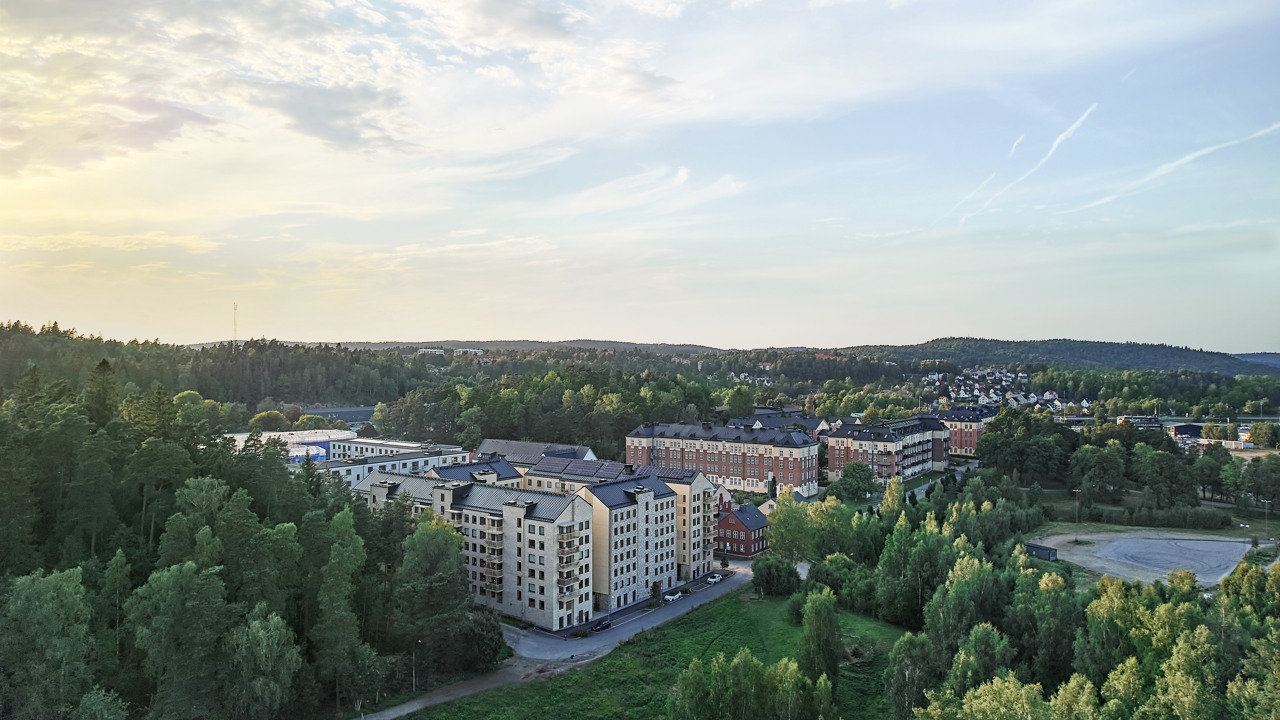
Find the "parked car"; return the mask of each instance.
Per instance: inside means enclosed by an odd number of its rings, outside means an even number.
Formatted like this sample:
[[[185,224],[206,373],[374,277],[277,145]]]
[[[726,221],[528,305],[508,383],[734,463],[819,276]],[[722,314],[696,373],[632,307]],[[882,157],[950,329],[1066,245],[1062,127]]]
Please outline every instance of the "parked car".
[[[590,627],[591,631],[596,632],[600,632],[607,629],[611,627],[611,620],[607,619],[602,619]]]
[[[721,575],[717,574],[711,574],[707,579],[708,584],[714,584],[719,582],[723,579]]]
[[[683,593],[679,591],[670,594],[664,595],[663,600],[664,602],[669,603],[674,602],[678,600],[682,597]]]

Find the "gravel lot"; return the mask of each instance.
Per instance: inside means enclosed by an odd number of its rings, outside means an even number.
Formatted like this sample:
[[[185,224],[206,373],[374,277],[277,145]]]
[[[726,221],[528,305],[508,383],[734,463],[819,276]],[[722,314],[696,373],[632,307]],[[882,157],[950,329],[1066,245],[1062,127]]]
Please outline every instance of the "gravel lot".
[[[1102,574],[1127,580],[1140,580],[1148,583],[1158,580],[1166,580],[1170,571],[1180,569],[1194,572],[1201,585],[1213,586],[1232,571],[1250,547],[1249,541],[1177,532],[1141,531],[1128,533],[1080,534],[1077,539],[1088,544],[1074,544],[1077,535],[1066,534],[1037,539],[1032,542],[1057,548],[1059,558]]]

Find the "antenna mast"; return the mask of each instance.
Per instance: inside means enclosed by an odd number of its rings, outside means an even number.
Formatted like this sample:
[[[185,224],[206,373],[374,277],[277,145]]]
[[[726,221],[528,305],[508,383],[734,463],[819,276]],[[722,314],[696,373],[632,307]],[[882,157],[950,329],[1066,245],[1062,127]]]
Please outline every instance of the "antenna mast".
[[[233,351],[238,345],[238,304],[233,302]]]

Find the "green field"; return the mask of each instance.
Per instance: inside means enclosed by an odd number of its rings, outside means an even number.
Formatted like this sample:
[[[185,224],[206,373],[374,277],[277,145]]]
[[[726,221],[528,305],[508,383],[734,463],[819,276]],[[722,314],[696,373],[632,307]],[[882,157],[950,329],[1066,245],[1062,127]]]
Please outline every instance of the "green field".
[[[416,719],[436,718],[453,720],[518,719],[549,714],[577,718],[662,718],[671,685],[693,657],[708,659],[720,652],[731,658],[741,647],[747,647],[766,664],[793,655],[801,630],[786,619],[786,599],[759,600],[749,592],[740,592],[703,606],[665,625],[641,633],[601,659],[550,678],[482,693],[468,698],[424,710],[409,717]],[[862,651],[862,662],[844,666],[835,698],[844,720],[880,718],[883,714],[883,676],[889,651],[903,630],[862,616],[839,613],[843,633],[858,638],[853,644]]]

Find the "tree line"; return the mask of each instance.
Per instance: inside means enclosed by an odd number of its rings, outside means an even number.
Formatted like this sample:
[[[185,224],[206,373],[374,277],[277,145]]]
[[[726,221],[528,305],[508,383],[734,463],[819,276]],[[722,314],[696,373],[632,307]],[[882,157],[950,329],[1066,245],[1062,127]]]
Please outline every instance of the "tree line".
[[[887,488],[884,502],[875,511],[856,511],[833,497],[816,504],[797,504],[785,492],[770,519],[771,553],[755,561],[755,581],[764,593],[793,597],[793,605],[826,588],[842,608],[880,618],[911,630],[894,645],[885,679],[887,703],[893,718],[1036,718],[1047,720],[1146,718],[1273,718],[1280,708],[1280,570],[1243,562],[1212,597],[1202,593],[1191,573],[1173,572],[1168,583],[1146,585],[1105,578],[1087,592],[1077,593],[1068,567],[1029,557],[1018,540],[1045,517],[1035,494],[1023,491],[1008,477],[984,471],[962,482],[946,479],[920,500],[904,496],[896,479]],[[815,561],[803,583],[794,567],[798,558]]]
[[[407,501],[374,512],[341,481],[306,464],[299,473],[288,470],[281,445],[252,438],[241,446],[210,433],[203,403],[184,403],[160,389],[133,401],[92,382],[77,394],[66,380],[45,381],[37,371],[28,371],[0,407],[0,683],[0,715],[28,718],[99,718],[150,717],[302,718],[352,707],[420,681],[491,668],[505,650],[497,620],[474,605],[463,574],[460,537],[448,523],[427,513],[415,518]]]

